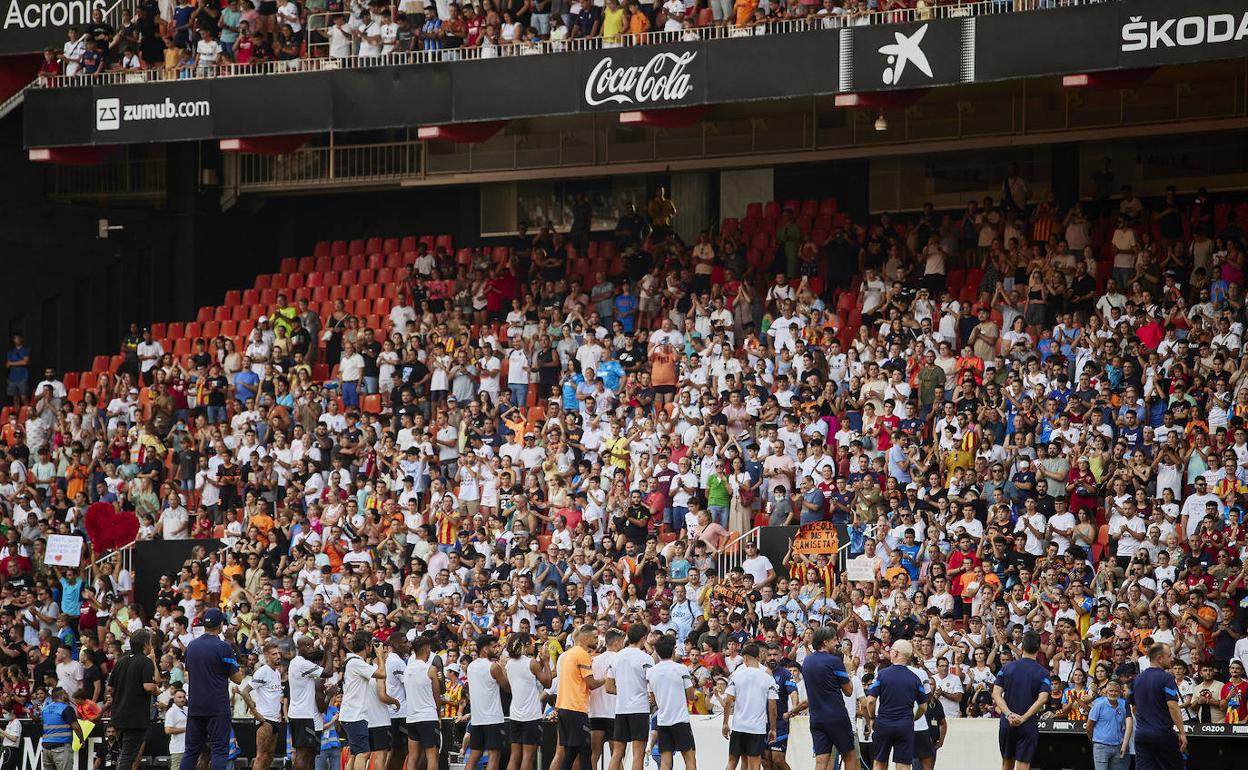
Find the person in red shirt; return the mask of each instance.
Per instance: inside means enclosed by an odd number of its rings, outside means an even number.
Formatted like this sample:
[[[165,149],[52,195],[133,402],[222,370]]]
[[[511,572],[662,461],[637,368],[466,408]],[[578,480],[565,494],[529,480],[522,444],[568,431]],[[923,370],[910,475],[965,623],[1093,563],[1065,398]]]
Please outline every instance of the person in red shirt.
[[[1225,723],[1230,724],[1242,724],[1248,720],[1248,681],[1245,681],[1245,670],[1243,662],[1236,658],[1231,660],[1229,666],[1230,676],[1228,682],[1223,685],[1219,698],[1222,705],[1225,710]]]

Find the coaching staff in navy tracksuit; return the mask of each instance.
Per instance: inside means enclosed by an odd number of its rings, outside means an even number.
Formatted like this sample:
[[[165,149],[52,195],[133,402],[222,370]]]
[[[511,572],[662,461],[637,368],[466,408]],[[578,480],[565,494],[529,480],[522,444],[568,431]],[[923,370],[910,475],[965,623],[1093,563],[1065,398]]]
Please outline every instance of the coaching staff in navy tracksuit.
[[[1040,645],[1040,636],[1030,631],[1022,635],[1022,657],[1005,665],[998,674],[993,689],[994,702],[1002,715],[999,727],[999,743],[1004,770],[1029,770],[1038,748],[1039,736],[1037,717],[1047,703],[1051,686],[1049,671],[1036,660]]]
[[[219,637],[226,617],[219,609],[208,609],[202,619],[204,633],[186,647],[185,666],[187,672],[189,705],[185,737],[185,750],[179,770],[194,770],[206,742],[211,756],[211,770],[226,770],[231,722],[228,688],[229,681],[240,683],[243,676],[235,656],[234,647]]]
[[[1135,737],[1137,770],[1181,770],[1185,764],[1183,755],[1187,747],[1187,739],[1178,700],[1179,694],[1178,687],[1170,671],[1173,655],[1169,645],[1159,643],[1152,646],[1148,651],[1150,666],[1134,679],[1132,695],[1137,723]]]
[[[885,770],[891,755],[896,768],[909,768],[913,761],[914,745],[914,723],[925,714],[929,692],[926,683],[908,668],[914,657],[913,646],[909,641],[899,640],[893,644],[890,654],[891,666],[879,669],[867,692],[876,713],[873,734],[874,770]]]

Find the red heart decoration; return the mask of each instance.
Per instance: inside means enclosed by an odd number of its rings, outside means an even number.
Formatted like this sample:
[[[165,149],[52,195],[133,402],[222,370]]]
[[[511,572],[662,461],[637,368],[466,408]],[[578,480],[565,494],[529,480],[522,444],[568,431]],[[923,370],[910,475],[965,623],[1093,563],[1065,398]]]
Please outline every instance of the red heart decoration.
[[[63,556],[63,555],[59,553],[53,556],[53,560],[58,562],[62,560]]]
[[[129,544],[137,538],[139,523],[137,516],[133,511],[118,512],[111,503],[98,502],[89,506],[84,518],[84,525],[93,548],[97,553],[116,549]]]

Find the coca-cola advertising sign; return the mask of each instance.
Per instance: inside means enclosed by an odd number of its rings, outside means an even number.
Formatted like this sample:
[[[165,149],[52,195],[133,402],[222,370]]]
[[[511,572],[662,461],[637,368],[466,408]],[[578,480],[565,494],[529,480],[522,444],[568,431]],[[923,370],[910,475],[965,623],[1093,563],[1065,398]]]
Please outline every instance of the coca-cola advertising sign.
[[[622,61],[615,53],[604,56],[593,65],[584,81],[584,101],[589,107],[605,109],[618,109],[673,106],[688,102],[700,86],[694,81],[698,74],[694,64],[700,53],[696,50],[677,51],[661,51],[639,58],[634,55]],[[650,53],[642,49],[640,54]]]

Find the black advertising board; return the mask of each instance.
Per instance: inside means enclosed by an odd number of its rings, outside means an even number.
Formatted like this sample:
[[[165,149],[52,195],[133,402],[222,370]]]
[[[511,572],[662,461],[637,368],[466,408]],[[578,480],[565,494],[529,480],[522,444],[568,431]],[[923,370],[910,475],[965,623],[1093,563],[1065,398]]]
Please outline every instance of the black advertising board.
[[[24,113],[27,147],[177,141],[446,124],[602,111],[675,108],[732,100],[774,98],[799,92],[830,93],[836,91],[836,31],[815,31],[801,34],[608,49],[568,53],[248,77],[164,81],[106,86],[38,89],[28,92]],[[711,71],[724,85],[713,89]],[[777,56],[777,43],[785,43],[783,56]]]
[[[1242,0],[1203,0],[1178,4],[1164,0],[1126,0],[1118,2],[1049,11],[1034,11],[978,17],[976,25],[975,78],[983,81],[1118,69],[1130,69],[1240,58],[1248,55],[1248,8]]]
[[[787,56],[775,56],[773,45],[777,36],[756,36],[726,39],[706,47],[706,70],[713,74],[707,81],[709,104],[793,96],[832,94],[838,91],[839,53],[835,31],[814,31],[784,35],[783,40]],[[792,66],[792,59],[802,63],[796,67]]]
[[[892,89],[912,89],[955,84],[972,81],[975,73],[963,68],[963,39],[974,39],[976,18],[968,18],[904,24],[849,27],[841,33],[841,61],[849,64],[840,71],[840,84],[843,90],[851,92],[868,92]]]
[[[1243,0],[1201,0],[1197,2],[1172,3],[1161,0],[1133,0],[1119,7],[1119,24],[1115,41],[1121,56],[1117,66],[1130,68],[1134,67],[1189,63],[1206,60],[1240,58],[1248,54],[1248,7]]]
[[[1118,66],[1118,54],[1112,43],[1113,29],[1118,19],[1118,4],[1105,4],[1069,8],[1055,14],[1028,12],[999,15],[977,19],[975,46],[975,75],[978,80],[989,81],[1029,77],[1041,73],[1077,73],[1110,69]]]
[[[0,55],[39,52],[48,47],[53,47],[59,51],[67,40],[67,31],[72,25],[82,29],[90,22],[92,11],[97,8],[107,13],[117,5],[110,0],[13,0],[2,0],[0,7]]]
[[[28,147],[194,140],[444,124],[586,113],[660,109],[765,99],[934,87],[1020,78],[1237,58],[1248,55],[1248,13],[1243,0],[1203,0],[1198,4],[1175,4],[1167,0],[1125,0],[1085,6],[818,30],[524,56],[260,76],[31,90],[24,101],[25,142]]]
[[[579,55],[576,62],[576,78],[579,88],[578,109],[584,111],[615,111],[666,108],[705,104],[707,100],[708,82],[712,76],[718,78],[723,74],[708,72],[708,45],[702,42],[658,47],[642,46],[604,49]]]

